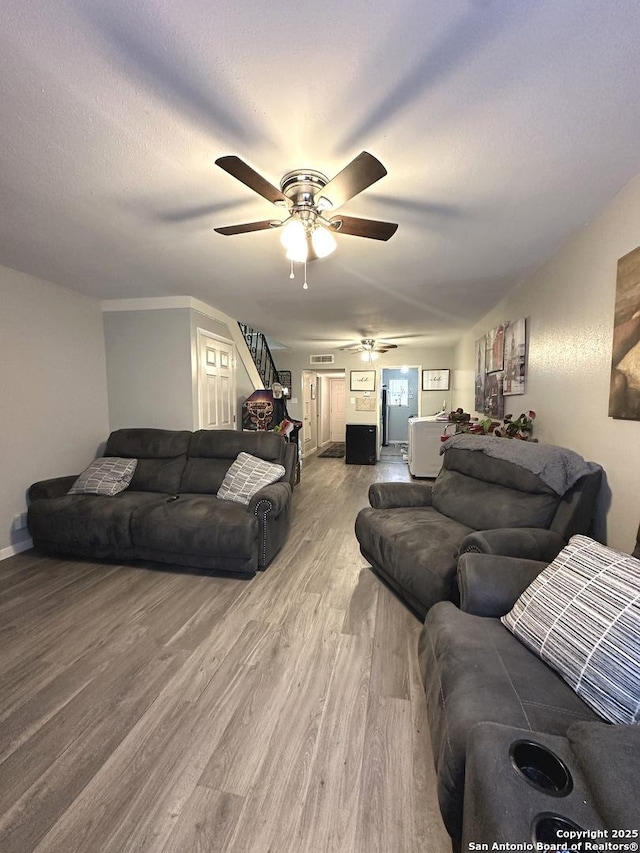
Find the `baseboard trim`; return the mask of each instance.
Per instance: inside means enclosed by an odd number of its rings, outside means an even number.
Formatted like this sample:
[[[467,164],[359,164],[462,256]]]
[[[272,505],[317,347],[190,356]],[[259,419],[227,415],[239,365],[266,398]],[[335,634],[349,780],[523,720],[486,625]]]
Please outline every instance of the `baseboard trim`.
[[[0,561],[6,559],[24,551],[28,550],[33,547],[33,542],[30,536],[28,538],[21,542],[3,549],[0,549]]]

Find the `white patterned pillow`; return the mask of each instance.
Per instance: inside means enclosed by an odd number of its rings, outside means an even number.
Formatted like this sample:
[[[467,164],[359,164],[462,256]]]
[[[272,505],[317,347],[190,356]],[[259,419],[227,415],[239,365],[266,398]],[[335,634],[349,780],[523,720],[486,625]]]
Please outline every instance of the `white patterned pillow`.
[[[248,505],[252,496],[262,488],[280,479],[285,473],[285,469],[282,465],[268,462],[245,452],[241,452],[229,468],[217,493],[218,498],[242,503]]]
[[[111,496],[115,495],[127,488],[133,477],[137,463],[137,459],[131,459],[115,457],[101,457],[94,460],[88,467],[76,480],[67,494],[89,494]]]
[[[581,698],[601,716],[613,723],[639,724],[640,720],[640,560],[602,545],[585,536],[576,535],[521,595],[511,611],[502,618],[503,624],[519,639],[562,676]]]

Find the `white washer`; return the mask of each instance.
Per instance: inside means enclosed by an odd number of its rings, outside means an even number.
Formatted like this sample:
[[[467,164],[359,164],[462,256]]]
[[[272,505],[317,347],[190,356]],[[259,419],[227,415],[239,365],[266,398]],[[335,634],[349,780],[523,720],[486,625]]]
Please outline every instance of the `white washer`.
[[[434,416],[408,418],[408,464],[410,474],[415,477],[436,477],[440,470],[442,463],[442,459],[440,455],[441,439],[447,424],[446,420],[438,419]]]

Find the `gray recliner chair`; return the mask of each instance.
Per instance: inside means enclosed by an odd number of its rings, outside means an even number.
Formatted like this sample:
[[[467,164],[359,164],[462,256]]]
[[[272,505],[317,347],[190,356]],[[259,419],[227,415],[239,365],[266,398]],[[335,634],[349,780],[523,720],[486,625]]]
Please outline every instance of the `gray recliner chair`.
[[[590,532],[602,476],[602,468],[566,448],[494,437],[462,434],[450,437],[442,446],[443,466],[434,483],[375,483],[369,489],[370,507],[361,510],[356,518],[355,529],[361,552],[381,579],[422,619],[432,605],[441,600],[458,601],[456,578],[458,556],[468,551],[515,556],[550,562],[573,534]]]

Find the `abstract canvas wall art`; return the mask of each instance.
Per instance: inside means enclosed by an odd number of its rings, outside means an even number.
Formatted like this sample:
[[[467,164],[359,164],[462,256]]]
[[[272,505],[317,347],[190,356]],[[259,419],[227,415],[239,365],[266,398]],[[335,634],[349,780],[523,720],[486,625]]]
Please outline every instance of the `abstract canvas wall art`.
[[[526,350],[526,322],[524,317],[508,325],[505,330],[504,339],[504,367],[503,396],[525,394]]]
[[[618,262],[613,338],[609,406],[608,416],[619,419],[640,420],[640,247],[620,258]]]

